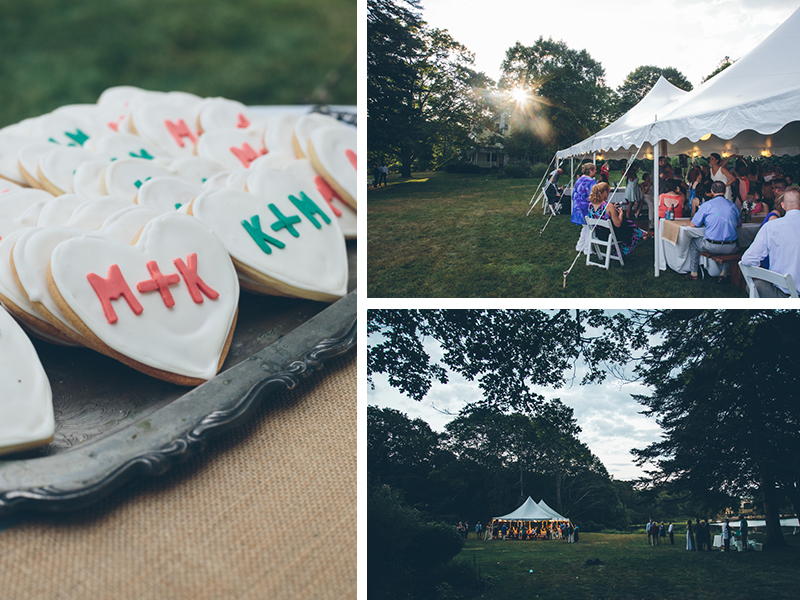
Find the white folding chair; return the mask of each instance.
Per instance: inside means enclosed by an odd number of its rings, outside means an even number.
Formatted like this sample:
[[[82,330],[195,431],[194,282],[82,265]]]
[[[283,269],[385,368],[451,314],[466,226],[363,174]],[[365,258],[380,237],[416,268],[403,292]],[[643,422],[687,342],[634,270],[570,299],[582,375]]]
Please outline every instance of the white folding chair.
[[[768,282],[774,285],[788,288],[791,298],[798,298],[798,293],[792,278],[790,274],[782,274],[759,267],[749,266],[743,265],[740,260],[739,266],[749,289],[749,298],[759,298],[753,279],[760,279]]]
[[[601,267],[608,270],[612,259],[619,261],[622,266],[624,266],[624,262],[620,248],[615,236],[614,230],[610,220],[586,218],[586,223],[590,228],[591,233],[589,253],[587,255],[586,264]],[[608,230],[608,239],[604,240],[596,236],[599,230]],[[596,254],[604,262],[592,262],[592,254]]]

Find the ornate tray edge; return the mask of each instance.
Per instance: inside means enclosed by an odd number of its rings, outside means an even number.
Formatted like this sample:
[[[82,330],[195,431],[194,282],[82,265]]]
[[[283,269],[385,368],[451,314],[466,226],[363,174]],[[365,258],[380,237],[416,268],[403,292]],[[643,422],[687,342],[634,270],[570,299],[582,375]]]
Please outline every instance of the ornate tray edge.
[[[106,497],[136,477],[161,475],[174,466],[184,462],[204,449],[208,440],[238,426],[269,393],[292,389],[314,372],[322,369],[327,361],[348,351],[356,345],[357,324],[356,313],[353,306],[351,322],[345,333],[339,337],[322,339],[300,359],[291,361],[281,370],[269,375],[258,382],[230,408],[210,412],[184,434],[158,449],[139,454],[126,460],[106,475],[72,486],[44,486],[4,491],[0,493],[0,516],[24,510],[67,511],[86,507]],[[337,302],[297,328],[276,344],[284,343],[293,336],[299,336],[315,319],[319,319],[337,306]],[[211,383],[226,375],[233,374],[246,363],[242,363],[217,376]],[[254,354],[249,360],[258,360],[259,356],[274,349],[275,343]],[[356,290],[339,302],[356,304]]]

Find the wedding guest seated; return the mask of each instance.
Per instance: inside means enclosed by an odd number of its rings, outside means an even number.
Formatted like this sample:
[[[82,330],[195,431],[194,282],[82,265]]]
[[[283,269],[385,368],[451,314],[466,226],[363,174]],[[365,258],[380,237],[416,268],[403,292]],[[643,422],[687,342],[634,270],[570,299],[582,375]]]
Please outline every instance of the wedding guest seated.
[[[769,269],[780,274],[791,274],[793,281],[800,282],[800,188],[792,186],[783,193],[783,205],[785,216],[766,222],[759,230],[752,244],[743,255],[741,261],[744,266],[759,266],[765,258],[769,258]],[[755,279],[754,284],[761,298],[780,298],[789,296],[788,288],[777,286],[763,280]]]
[[[676,180],[667,180],[665,186],[665,192],[659,196],[659,218],[665,218],[667,209],[673,210],[675,218],[682,218],[683,214],[683,209],[684,197],[678,191],[678,186]]]
[[[590,205],[586,218],[610,220],[612,224],[616,238],[623,256],[627,256],[642,239],[649,239],[649,235],[640,229],[630,221],[624,218],[621,211],[615,204],[607,202],[610,186],[604,183],[599,183],[592,190],[589,197]],[[607,231],[603,230],[597,235],[600,237],[607,236]]]
[[[781,194],[786,190],[787,186],[786,180],[782,178],[772,179],[771,184],[772,190],[775,197],[779,196]]]
[[[705,252],[710,254],[725,255],[736,253],[738,249],[738,228],[741,223],[739,209],[730,201],[725,198],[726,184],[720,181],[715,181],[711,188],[714,197],[700,206],[696,213],[689,223],[690,227],[705,227],[704,238],[692,238],[689,249],[690,259],[690,272],[686,277],[692,280],[698,280],[698,272],[700,253]],[[728,275],[730,268],[729,263],[724,263],[722,272],[717,281],[722,284]]]

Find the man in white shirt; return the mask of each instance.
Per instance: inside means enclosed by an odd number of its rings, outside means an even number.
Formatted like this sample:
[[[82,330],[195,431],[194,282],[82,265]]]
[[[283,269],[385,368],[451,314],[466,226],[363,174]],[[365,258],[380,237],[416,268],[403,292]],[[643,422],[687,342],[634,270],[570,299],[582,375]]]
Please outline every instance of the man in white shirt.
[[[793,186],[784,191],[783,200],[786,213],[784,217],[765,223],[759,231],[753,243],[742,256],[742,264],[748,266],[760,266],[761,261],[769,255],[770,261],[770,270],[782,274],[790,274],[794,282],[800,282],[800,188]],[[789,296],[788,288],[777,286],[763,280],[755,279],[754,283],[760,298],[780,298]]]

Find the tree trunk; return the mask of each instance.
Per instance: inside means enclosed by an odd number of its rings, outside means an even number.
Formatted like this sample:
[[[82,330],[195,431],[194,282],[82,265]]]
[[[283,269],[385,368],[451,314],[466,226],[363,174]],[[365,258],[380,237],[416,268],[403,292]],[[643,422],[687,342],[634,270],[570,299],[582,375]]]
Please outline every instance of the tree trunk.
[[[767,534],[767,538],[764,545],[764,550],[770,550],[784,548],[786,544],[781,531],[778,494],[775,485],[775,481],[768,467],[762,467],[760,471],[760,484],[762,495]]]
[[[556,475],[556,494],[557,512],[563,515],[562,498],[562,487],[563,477],[561,472],[557,470]]]
[[[402,143],[401,150],[401,177],[411,178],[412,149],[412,145],[410,142]]]

